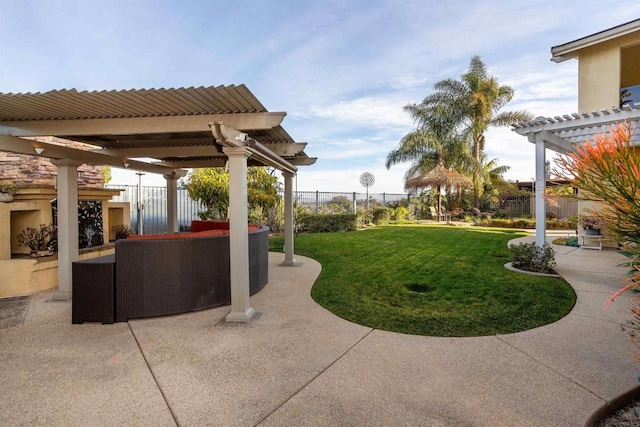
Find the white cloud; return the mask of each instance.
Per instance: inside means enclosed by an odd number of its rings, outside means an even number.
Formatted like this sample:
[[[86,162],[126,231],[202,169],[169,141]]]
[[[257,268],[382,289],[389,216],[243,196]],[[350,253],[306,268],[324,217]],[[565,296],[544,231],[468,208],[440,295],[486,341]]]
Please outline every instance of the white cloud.
[[[309,117],[312,119],[316,118],[333,120],[341,124],[347,123],[352,126],[364,126],[374,128],[387,128],[390,126],[396,126],[407,127],[411,126],[411,121],[409,117],[403,110],[406,101],[394,94],[388,96],[366,97],[358,98],[348,101],[343,101],[333,104],[322,106],[311,107],[309,111]]]
[[[396,165],[388,172],[383,165],[385,156],[414,125],[401,107],[424,99],[438,79],[457,78],[468,69],[470,57],[478,53],[501,83],[510,85],[517,91],[507,110],[525,109],[537,116],[552,116],[577,112],[577,60],[557,64],[550,61],[550,48],[628,21],[640,13],[640,3],[634,0],[591,0],[578,3],[568,0],[542,2],[491,0],[456,2],[425,0],[350,2],[331,0],[308,2],[255,1],[199,2],[197,7],[186,7],[179,2],[154,4],[125,2],[127,7],[115,8],[106,1],[89,7],[82,1],[53,2],[8,0],[0,15],[0,52],[11,59],[0,64],[0,90],[7,92],[59,89],[65,87],[97,89],[125,89],[135,87],[245,84],[270,111],[288,111],[283,127],[297,140],[310,142],[305,152],[320,159],[315,166],[300,168],[299,182],[307,189],[357,191],[359,174],[369,167],[378,179],[376,188],[388,192],[401,192],[406,165]],[[529,180],[533,175],[532,144],[507,128],[487,133],[487,153],[513,167],[507,176]],[[209,26],[211,16],[241,16],[243,20],[219,19]],[[148,174],[144,179],[156,185],[164,185],[164,179]],[[102,16],[99,28],[91,27],[95,10]],[[137,177],[123,170],[123,181],[137,183]],[[57,64],[43,73],[42,64]],[[27,32],[22,22],[32,23]]]

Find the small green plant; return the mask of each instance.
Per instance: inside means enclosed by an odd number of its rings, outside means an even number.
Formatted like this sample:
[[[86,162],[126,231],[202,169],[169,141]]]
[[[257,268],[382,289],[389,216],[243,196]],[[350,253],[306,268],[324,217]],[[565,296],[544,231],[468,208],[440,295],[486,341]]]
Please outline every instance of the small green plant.
[[[578,224],[585,230],[600,230],[600,226],[599,221],[598,219],[592,216],[579,216],[578,219]]]
[[[48,250],[53,242],[56,238],[56,227],[52,224],[40,224],[38,228],[27,227],[27,228],[23,230],[17,235],[18,243],[23,246],[29,247],[32,252],[43,251]]]
[[[409,215],[409,211],[406,207],[402,206],[399,206],[394,209],[393,218],[394,220],[399,221],[407,220]]]
[[[17,188],[14,184],[10,183],[0,183],[0,193],[3,193],[13,195],[17,192]]]
[[[135,234],[135,232],[129,225],[123,224],[118,224],[111,227],[112,234],[113,232],[116,240],[122,239],[126,239],[128,235]]]
[[[555,250],[546,242],[542,247],[538,246],[534,243],[520,243],[516,245],[508,245],[511,252],[511,261],[513,267],[522,270],[541,273],[554,273],[554,269],[556,265],[555,260]]]
[[[556,245],[570,246],[575,247],[579,247],[579,242],[577,237],[573,236],[571,237],[559,237],[553,240],[552,243]]]

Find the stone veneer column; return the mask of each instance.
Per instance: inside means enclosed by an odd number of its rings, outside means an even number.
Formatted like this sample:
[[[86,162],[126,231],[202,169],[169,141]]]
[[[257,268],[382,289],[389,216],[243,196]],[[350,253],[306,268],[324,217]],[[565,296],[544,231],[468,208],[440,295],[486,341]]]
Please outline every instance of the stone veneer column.
[[[58,237],[58,290],[52,299],[59,300],[70,300],[72,296],[72,262],[78,260],[79,253],[78,208],[78,196],[77,169],[82,163],[78,161],[66,159],[50,160],[57,168],[57,215]]]
[[[250,305],[249,262],[248,232],[247,227],[248,222],[247,171],[247,160],[250,155],[247,147],[224,147],[223,151],[228,156],[229,180],[229,209],[230,231],[229,237],[230,245],[230,269],[231,291],[231,311],[225,319],[229,322],[249,322],[255,314],[255,310]]]

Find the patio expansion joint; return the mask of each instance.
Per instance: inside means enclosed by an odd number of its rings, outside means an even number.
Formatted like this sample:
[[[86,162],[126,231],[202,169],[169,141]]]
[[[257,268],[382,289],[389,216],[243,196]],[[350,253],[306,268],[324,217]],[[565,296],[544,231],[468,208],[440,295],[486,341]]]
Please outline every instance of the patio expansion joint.
[[[585,314],[571,313],[569,315],[582,317],[584,318],[610,323],[621,326],[621,327],[625,325],[624,324],[614,320],[610,320],[590,315]]]
[[[608,403],[607,399],[603,398],[570,377],[557,370],[514,345],[500,337],[499,335],[495,335],[495,338],[504,343],[523,355],[552,372],[567,380],[578,387],[605,403]]]
[[[372,333],[376,330],[372,328],[332,362],[314,376],[294,392],[274,409],[268,413],[257,422],[253,426],[258,426],[268,419],[272,415],[285,405],[292,399],[314,382],[322,375],[333,366],[343,358],[349,353]]]
[[[180,425],[172,409],[170,404],[157,379],[147,359],[135,333],[129,321],[127,325],[133,337],[147,367],[166,405],[173,419],[176,426]]]

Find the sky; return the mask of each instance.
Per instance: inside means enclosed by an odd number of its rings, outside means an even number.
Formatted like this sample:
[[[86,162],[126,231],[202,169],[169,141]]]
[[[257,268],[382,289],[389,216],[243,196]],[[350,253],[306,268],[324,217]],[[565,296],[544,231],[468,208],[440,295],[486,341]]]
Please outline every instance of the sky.
[[[190,87],[245,84],[269,111],[286,111],[282,126],[297,142],[309,142],[305,152],[319,160],[312,166],[299,168],[296,185],[299,191],[365,192],[358,179],[363,172],[373,173],[375,181],[369,192],[402,193],[407,163],[385,168],[385,157],[414,126],[402,106],[417,103],[432,92],[434,83],[445,78],[459,78],[468,68],[471,57],[479,54],[492,75],[515,90],[515,96],[504,110],[527,110],[535,116],[552,116],[577,112],[577,60],[553,63],[549,48],[640,18],[640,3],[636,0],[536,0],[440,0],[353,0],[207,0],[0,0],[0,93],[23,93],[75,88],[87,91]],[[486,133],[486,153],[512,169],[504,176],[511,181],[529,181],[535,176],[534,145],[508,128],[498,128]],[[138,179],[133,172],[114,169],[112,184],[136,184]],[[142,185],[164,185],[163,177],[146,173]]]

